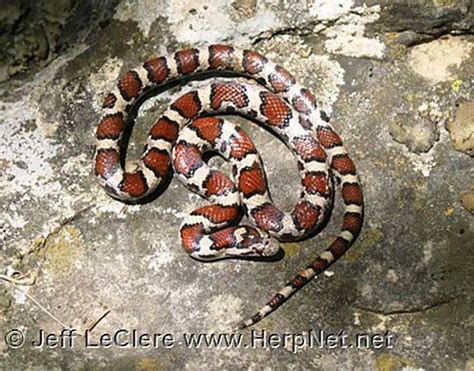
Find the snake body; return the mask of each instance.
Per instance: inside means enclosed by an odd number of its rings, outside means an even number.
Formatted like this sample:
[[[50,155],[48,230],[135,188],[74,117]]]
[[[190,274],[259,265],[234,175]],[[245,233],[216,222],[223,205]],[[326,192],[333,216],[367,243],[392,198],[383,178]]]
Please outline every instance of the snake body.
[[[202,260],[210,260],[233,257],[269,257],[279,252],[278,240],[297,240],[309,235],[322,223],[329,209],[332,192],[332,176],[340,185],[345,208],[341,232],[326,250],[319,254],[312,263],[296,275],[253,316],[239,324],[240,329],[254,324],[277,308],[304,285],[344,254],[357,236],[362,226],[363,202],[361,189],[354,164],[344,148],[341,139],[329,123],[326,115],[317,108],[315,97],[309,90],[299,85],[288,71],[270,61],[259,53],[226,45],[212,45],[208,47],[179,50],[172,55],[153,58],[122,76],[114,89],[105,98],[102,118],[96,129],[95,172],[100,183],[110,195],[120,200],[135,201],[143,198],[154,192],[174,170],[180,180],[190,189],[206,198],[210,204],[194,211],[184,219],[180,231],[183,246],[192,257]],[[221,113],[230,113],[248,117],[264,126],[281,138],[296,157],[303,190],[297,203],[291,212],[280,211],[271,201],[261,160],[249,136],[239,127],[215,115]],[[127,128],[130,111],[151,89],[161,87],[183,78],[197,77],[210,73],[230,73],[248,78],[246,82],[239,78],[229,82],[213,81],[203,87],[189,91],[171,104],[151,129],[140,161],[134,171],[125,171],[122,165],[121,141]],[[229,161],[232,167],[233,179],[208,166],[201,156],[208,151],[216,151]],[[253,226],[237,224],[244,213]]]

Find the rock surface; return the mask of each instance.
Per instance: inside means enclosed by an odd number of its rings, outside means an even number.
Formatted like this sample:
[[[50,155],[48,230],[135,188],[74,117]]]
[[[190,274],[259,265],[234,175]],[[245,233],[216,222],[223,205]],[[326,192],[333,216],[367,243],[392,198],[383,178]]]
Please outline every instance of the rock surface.
[[[64,1],[59,2],[5,2],[0,29],[3,48],[0,58],[0,245],[2,252],[0,263],[0,369],[8,369],[217,369],[239,368],[260,369],[473,369],[470,339],[473,295],[472,280],[474,225],[471,188],[474,171],[472,155],[473,47],[473,8],[469,1],[369,1],[265,2],[257,0],[213,1],[106,1],[100,8],[91,1]],[[189,193],[175,178],[160,198],[145,204],[127,205],[106,197],[93,176],[94,129],[100,115],[100,104],[118,76],[149,57],[193,45],[204,45],[214,42],[225,42],[255,49],[290,70],[300,82],[316,93],[321,107],[328,113],[357,166],[363,186],[366,209],[364,228],[358,240],[345,256],[255,328],[241,332],[245,346],[184,345],[183,334],[230,334],[229,328],[252,313],[290,277],[313,259],[339,231],[342,207],[337,193],[331,220],[319,235],[306,241],[284,244],[286,258],[274,262],[224,261],[207,265],[190,259],[182,249],[177,232],[182,216],[204,203],[198,196]],[[231,118],[251,134],[265,163],[273,198],[284,208],[291,208],[298,196],[298,175],[295,161],[279,140],[241,117]],[[138,159],[149,128],[179,91],[175,89],[145,102],[140,109],[127,155]],[[296,344],[320,330],[329,335],[345,332],[352,343],[357,334],[380,335],[387,343],[365,349]],[[157,348],[138,345],[94,347],[100,336],[117,333],[121,328],[141,334],[169,334],[177,341],[172,347],[158,341]],[[74,343],[37,349],[31,343],[40,330],[60,335],[62,327],[92,330],[88,348],[79,334]],[[285,333],[299,336],[274,344],[251,343],[252,330],[281,338]],[[229,169],[220,159],[211,159],[214,166]],[[21,334],[26,342],[16,349],[14,341]],[[120,331],[118,341],[133,340]]]
[[[389,129],[390,134],[397,142],[404,143],[410,151],[417,153],[427,152],[431,149],[435,142],[439,137],[437,130],[436,124],[422,119],[412,115],[402,114],[398,114],[395,121],[390,122]]]
[[[455,113],[455,119],[448,124],[448,129],[455,149],[463,152],[471,156],[474,156],[474,102],[465,102],[460,104]]]
[[[460,199],[461,203],[466,209],[472,213],[474,213],[474,190],[471,190],[462,194],[461,193]]]

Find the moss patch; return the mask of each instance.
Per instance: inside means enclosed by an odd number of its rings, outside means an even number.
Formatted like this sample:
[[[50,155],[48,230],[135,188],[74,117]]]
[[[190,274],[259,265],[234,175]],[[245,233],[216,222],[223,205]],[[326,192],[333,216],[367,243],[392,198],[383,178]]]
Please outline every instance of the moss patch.
[[[36,250],[36,253],[39,258],[43,259],[46,268],[55,275],[60,276],[68,276],[77,269],[80,260],[84,253],[80,230],[71,226],[66,226],[49,236],[41,242],[42,248]]]

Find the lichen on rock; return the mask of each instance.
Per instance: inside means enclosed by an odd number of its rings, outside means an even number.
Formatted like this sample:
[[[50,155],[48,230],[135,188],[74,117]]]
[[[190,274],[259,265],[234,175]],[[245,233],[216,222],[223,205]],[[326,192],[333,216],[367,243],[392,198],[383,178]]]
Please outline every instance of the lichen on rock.
[[[456,111],[454,120],[450,121],[447,126],[454,148],[457,150],[465,153],[474,158],[474,101],[470,102],[464,102],[459,105]]]

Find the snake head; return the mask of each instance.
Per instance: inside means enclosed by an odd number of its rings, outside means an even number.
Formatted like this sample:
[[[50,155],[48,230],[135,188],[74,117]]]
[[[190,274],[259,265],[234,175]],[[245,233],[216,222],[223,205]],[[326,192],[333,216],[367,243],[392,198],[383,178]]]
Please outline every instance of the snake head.
[[[191,253],[191,257],[201,261],[210,261],[228,258],[254,258],[271,257],[278,253],[280,249],[278,241],[273,237],[250,226],[239,226],[235,228],[230,227],[222,232],[215,232],[220,234],[220,239],[227,242],[227,244],[217,244],[217,241],[207,235],[202,236]]]
[[[267,240],[266,245],[262,251],[261,256],[268,257],[276,255],[279,251],[280,249],[280,245],[278,241],[278,240],[273,237],[268,237]]]
[[[211,249],[201,249],[190,254],[191,257],[200,261],[212,261],[230,258],[257,257],[270,257],[275,255],[279,252],[280,248],[278,240],[270,236],[265,235],[261,235],[256,238],[245,239],[235,246],[225,248],[217,250]]]
[[[265,235],[258,238],[243,242],[239,247],[226,249],[225,253],[226,257],[232,258],[245,257],[270,257],[275,255],[279,252],[280,248],[279,242],[274,238],[270,236]]]

